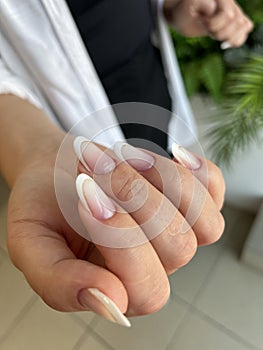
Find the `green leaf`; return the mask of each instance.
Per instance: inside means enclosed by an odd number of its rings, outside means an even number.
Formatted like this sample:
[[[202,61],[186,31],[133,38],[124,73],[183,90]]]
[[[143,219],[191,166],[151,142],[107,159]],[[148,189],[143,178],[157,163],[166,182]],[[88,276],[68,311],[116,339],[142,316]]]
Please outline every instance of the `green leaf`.
[[[222,58],[220,55],[215,53],[216,54],[210,54],[210,55],[206,57],[206,59],[202,61],[202,64],[200,74],[201,80],[204,85],[210,94],[212,95],[216,102],[220,102],[222,95],[222,89],[224,74],[224,68]]]
[[[231,74],[227,83],[226,96],[227,96],[216,113],[208,119],[211,124],[211,127],[207,134],[213,154],[213,157],[218,164],[223,163],[230,166],[233,155],[237,152],[246,148],[254,140],[260,140],[259,134],[263,127],[263,56],[258,56],[252,55],[249,60],[238,69],[235,73]]]
[[[200,69],[200,63],[198,62],[191,62],[184,65],[182,70],[184,78],[185,85],[188,96],[190,97],[198,92],[201,84],[200,77],[198,73]]]

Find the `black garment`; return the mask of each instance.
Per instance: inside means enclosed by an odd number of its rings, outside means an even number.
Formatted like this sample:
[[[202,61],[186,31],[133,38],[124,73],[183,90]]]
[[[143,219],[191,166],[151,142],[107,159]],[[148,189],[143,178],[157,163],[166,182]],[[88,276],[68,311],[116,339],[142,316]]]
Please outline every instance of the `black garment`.
[[[159,50],[152,46],[150,38],[153,24],[150,0],[67,0],[68,3],[81,35],[110,101],[113,104],[124,102],[144,102],[160,106],[170,110],[171,102],[163,69]],[[156,128],[148,127],[147,116],[145,116],[145,126],[130,123],[125,125],[125,121],[122,116],[116,115],[127,139],[136,138],[148,139],[166,148],[166,134]],[[162,129],[166,132],[170,114],[162,116]]]

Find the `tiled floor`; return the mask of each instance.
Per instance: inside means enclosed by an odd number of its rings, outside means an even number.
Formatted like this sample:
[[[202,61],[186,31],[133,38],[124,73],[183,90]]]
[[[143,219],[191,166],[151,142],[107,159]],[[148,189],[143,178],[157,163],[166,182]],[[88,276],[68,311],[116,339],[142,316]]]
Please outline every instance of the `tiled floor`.
[[[240,262],[238,256],[243,240],[254,218],[250,214],[238,211],[229,207],[225,207],[224,212],[227,222],[225,235],[222,240],[213,246],[200,248],[196,256],[191,263],[171,277],[172,294],[169,302],[163,310],[154,315],[132,319],[132,329],[125,329],[110,323],[90,313],[63,314],[54,311],[47,307],[33,292],[26,283],[21,273],[14,268],[9,260],[6,249],[5,234],[6,229],[5,222],[8,191],[0,178],[0,350],[106,350],[214,350],[263,350],[263,276]]]

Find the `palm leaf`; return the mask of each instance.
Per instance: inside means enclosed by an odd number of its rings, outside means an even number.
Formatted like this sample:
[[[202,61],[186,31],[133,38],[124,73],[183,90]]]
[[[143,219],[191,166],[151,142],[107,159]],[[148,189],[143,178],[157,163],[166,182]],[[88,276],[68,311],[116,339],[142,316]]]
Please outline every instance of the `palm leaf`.
[[[230,167],[233,155],[238,151],[243,150],[254,140],[260,140],[260,132],[263,127],[263,56],[254,55],[235,72],[230,75],[226,91],[226,98],[224,102],[217,113],[210,118],[211,126],[207,134],[215,161],[218,163],[224,163]]]

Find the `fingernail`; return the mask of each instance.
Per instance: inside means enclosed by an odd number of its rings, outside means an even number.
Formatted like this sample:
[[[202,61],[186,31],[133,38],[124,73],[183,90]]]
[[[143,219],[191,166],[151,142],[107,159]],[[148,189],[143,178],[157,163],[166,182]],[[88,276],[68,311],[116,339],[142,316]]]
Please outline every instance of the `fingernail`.
[[[93,143],[89,140],[81,136],[77,136],[74,140],[73,144],[75,152],[77,156],[82,163],[88,170],[100,175],[110,173],[116,166],[115,161],[98,147]]]
[[[131,327],[131,323],[122,313],[116,304],[112,300],[99,290],[95,288],[88,288],[90,289],[85,289],[80,292],[79,297],[79,301],[82,306],[94,312],[108,320],[118,324],[122,326]]]
[[[154,165],[155,161],[154,157],[141,150],[126,143],[122,142],[117,142],[114,146],[114,151],[118,158],[121,160],[126,162],[134,168],[139,171],[145,171],[149,169]]]
[[[105,220],[111,218],[115,214],[116,210],[114,203],[111,200],[102,190],[95,182],[91,177],[85,174],[80,174],[76,180],[76,187],[78,195],[83,205],[91,215],[100,220]]]
[[[191,170],[198,170],[201,166],[201,160],[181,146],[174,142],[172,146],[172,153],[175,159],[182,165],[187,168]]]
[[[226,41],[225,41],[221,43],[220,47],[223,51],[224,50],[228,49],[232,47],[230,43]]]

